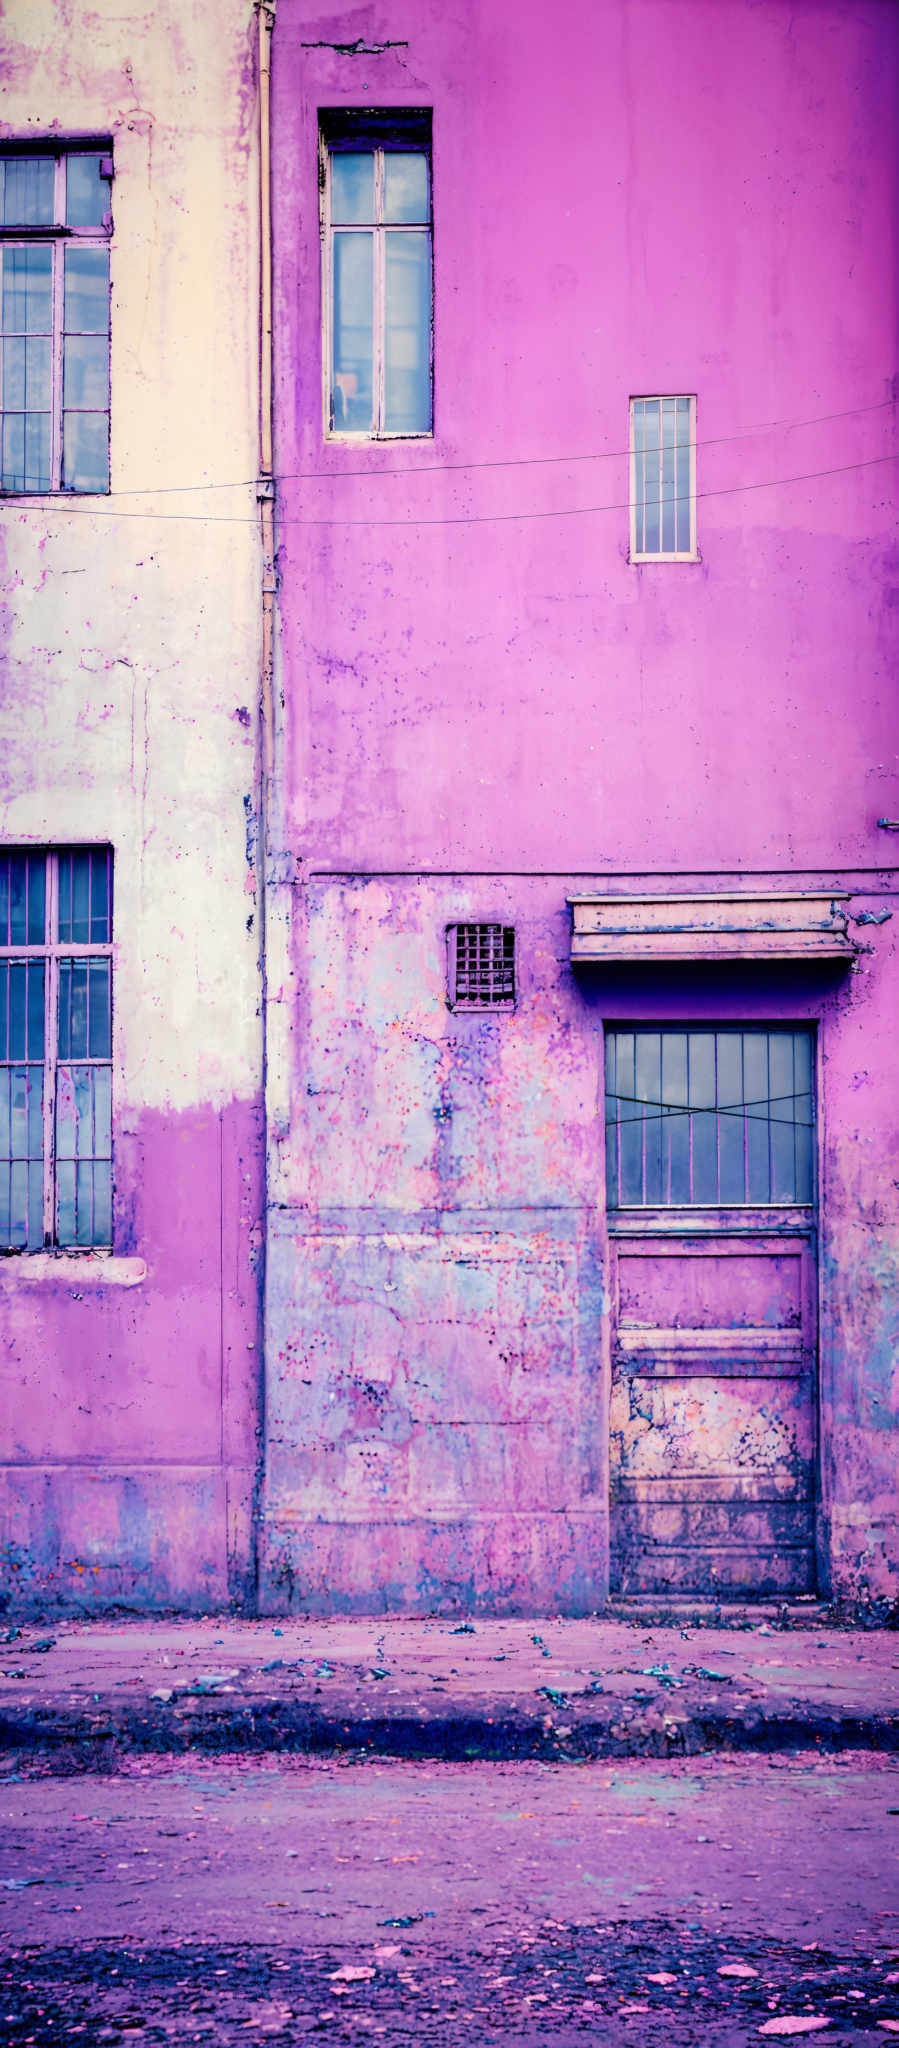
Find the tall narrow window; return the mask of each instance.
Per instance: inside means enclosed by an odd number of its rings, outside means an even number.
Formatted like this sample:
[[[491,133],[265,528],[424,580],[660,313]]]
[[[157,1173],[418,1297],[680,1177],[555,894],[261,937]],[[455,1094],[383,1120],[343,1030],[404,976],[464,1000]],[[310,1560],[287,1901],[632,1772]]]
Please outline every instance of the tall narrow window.
[[[634,397],[631,401],[631,560],[696,560],[695,398],[691,396]]]
[[[606,1137],[608,1207],[808,1205],[813,1198],[812,1038],[807,1029],[614,1028],[606,1039]]]
[[[109,267],[111,154],[101,144],[12,150],[7,143],[0,150],[0,490],[9,493],[101,493],[109,489]]]
[[[344,110],[322,113],[325,345],[328,432],[372,438],[430,435],[432,428],[432,224],[430,115],[421,113],[356,114]]]
[[[0,852],[0,1249],[25,1250],[49,1247],[103,1247],[112,1244],[111,1046],[112,858],[109,848],[79,848],[50,853]]]

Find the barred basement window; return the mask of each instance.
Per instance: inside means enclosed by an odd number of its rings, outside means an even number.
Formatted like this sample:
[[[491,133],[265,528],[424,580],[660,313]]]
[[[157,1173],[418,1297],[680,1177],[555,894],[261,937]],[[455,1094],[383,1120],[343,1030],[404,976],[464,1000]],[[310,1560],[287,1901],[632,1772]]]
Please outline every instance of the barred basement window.
[[[79,848],[55,852],[0,852],[0,1248],[30,1251],[42,1247],[108,1247],[112,1243],[111,1048],[112,856],[108,848]]]
[[[448,1001],[452,1009],[479,1009],[514,1008],[516,995],[515,952],[515,928],[489,923],[453,925],[448,928]]]

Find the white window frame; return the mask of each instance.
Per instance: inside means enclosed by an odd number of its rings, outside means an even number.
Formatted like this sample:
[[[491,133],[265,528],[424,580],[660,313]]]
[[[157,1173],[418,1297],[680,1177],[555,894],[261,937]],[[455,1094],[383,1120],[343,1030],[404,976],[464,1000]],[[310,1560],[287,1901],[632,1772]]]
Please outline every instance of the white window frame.
[[[697,399],[695,393],[666,393],[632,394],[629,403],[630,496],[630,562],[643,564],[681,562],[698,562],[696,498],[696,419]],[[639,510],[649,501],[645,494],[645,456],[643,463],[643,477],[638,476],[638,461],[635,426],[637,404],[662,404],[667,401],[682,402],[686,399],[689,405],[689,544],[685,549],[648,551],[637,546]],[[661,505],[661,461],[658,485]],[[642,483],[644,487],[642,496],[639,488]]]
[[[319,133],[322,261],[322,369],[324,437],[328,442],[354,445],[400,441],[425,441],[434,439],[434,241],[433,156],[431,139],[416,125],[404,136],[402,108],[396,110],[394,131],[387,138],[364,128],[364,116],[348,117],[344,131],[330,124]],[[334,337],[334,312],[333,229],[331,217],[331,168],[334,155],[354,147],[374,154],[375,223],[361,231],[373,234],[373,424],[367,429],[349,429],[332,424],[332,372]],[[429,343],[429,369],[430,419],[428,427],[418,430],[385,428],[384,411],[385,250],[387,232],[429,233],[431,304]],[[383,220],[384,156],[392,150],[420,152],[427,160],[430,219],[421,223],[388,223]]]
[[[16,846],[0,848],[0,858],[8,858],[11,852],[45,860],[45,929],[41,943],[0,943],[0,961],[10,963],[34,961],[44,963],[44,1020],[42,1130],[42,1194],[43,1238],[42,1245],[11,1245],[0,1242],[0,1256],[31,1256],[51,1249],[77,1255],[112,1250],[114,1237],[113,1206],[114,1180],[113,1148],[110,1142],[110,1238],[88,1244],[60,1239],[58,1223],[58,1186],[56,1133],[58,1067],[72,1064],[106,1068],[113,1075],[113,937],[106,941],[77,942],[59,937],[59,863],[75,852],[106,853],[109,860],[109,904],[112,913],[113,857],[109,845],[81,843],[52,849]],[[62,1056],[58,1052],[60,962],[104,959],[110,961],[110,1052],[108,1058],[90,1055]],[[0,1073],[11,1067],[36,1064],[26,1059],[3,1062]]]
[[[71,243],[83,248],[110,249],[113,228],[112,213],[108,210],[101,222],[89,226],[71,225],[65,221],[67,163],[75,157],[101,157],[101,177],[111,184],[114,173],[112,146],[107,138],[92,138],[64,141],[54,138],[18,146],[12,137],[0,140],[0,157],[54,161],[53,221],[28,227],[0,222],[0,248],[47,246],[51,252],[51,318],[50,355],[51,361],[49,478],[46,490],[3,484],[0,468],[0,499],[57,495],[72,497],[108,495],[111,488],[110,473],[111,404],[107,402],[107,471],[105,484],[88,488],[77,487],[64,483],[64,435],[65,250]],[[106,330],[108,395],[111,381],[111,334],[109,321]]]

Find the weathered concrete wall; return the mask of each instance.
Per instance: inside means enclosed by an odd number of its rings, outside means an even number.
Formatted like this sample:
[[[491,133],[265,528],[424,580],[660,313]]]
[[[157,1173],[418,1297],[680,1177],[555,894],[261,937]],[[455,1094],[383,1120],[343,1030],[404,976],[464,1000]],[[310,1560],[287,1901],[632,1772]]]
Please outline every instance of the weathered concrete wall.
[[[565,902],[569,889],[844,885],[863,909],[894,885],[879,815],[898,816],[889,592],[895,580],[893,361],[896,305],[895,9],[879,0],[795,10],[780,0],[503,4],[345,10],[280,0],[275,45],[283,828],[283,969],[273,990],[264,1599],[272,1606],[597,1605],[606,1587],[608,1341],[603,1314],[602,1021],[620,1018],[815,1020],[820,1043],[822,1531],[823,1582],[850,1596],[895,1595],[899,1569],[894,1503],[897,1205],[891,1028],[896,1000],[893,925],[853,929],[873,945],[852,975],[572,973]],[[423,444],[339,447],[322,439],[316,139],[319,106],[433,106],[435,226],[435,438]],[[628,396],[652,392],[697,393],[699,563],[637,566],[628,561]],[[517,925],[523,989],[514,1017],[451,1017],[445,1007],[443,927],[466,917]]]
[[[5,19],[3,135],[110,134],[114,152],[111,345],[112,465],[109,497],[12,501],[2,508],[3,668],[0,744],[3,843],[15,845],[112,842],[115,860],[114,1071],[115,1255],[111,1258],[13,1256],[1,1261],[3,1582],[14,1598],[208,1606],[246,1595],[252,1580],[251,1503],[257,1447],[261,1061],[252,840],[255,712],[259,664],[259,571],[256,514],[257,200],[253,12],[243,0],[224,8],[97,8],[61,0],[13,0]]]

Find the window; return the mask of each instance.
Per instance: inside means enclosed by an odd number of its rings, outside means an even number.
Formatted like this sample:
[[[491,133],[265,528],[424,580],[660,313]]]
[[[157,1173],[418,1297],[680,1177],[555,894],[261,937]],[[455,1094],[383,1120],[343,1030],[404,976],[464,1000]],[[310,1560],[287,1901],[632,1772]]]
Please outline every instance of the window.
[[[104,493],[109,487],[109,263],[111,158],[105,145],[94,143],[58,150],[53,146],[12,152],[5,143],[0,154],[0,335],[2,339],[0,489],[12,493]]]
[[[806,1204],[813,1200],[812,1041],[808,1029],[647,1029],[609,1030],[606,1043],[606,1120],[607,1198],[609,1207]]]
[[[695,421],[695,398],[689,396],[637,397],[631,400],[631,560],[696,560]]]
[[[448,1000],[452,1009],[479,1009],[514,1008],[516,995],[515,950],[515,930],[496,923],[450,925],[447,934],[448,956]]]
[[[322,114],[326,408],[327,429],[331,434],[376,438],[429,435],[432,429],[432,235],[430,113],[354,114],[344,111]]]
[[[61,852],[0,852],[0,1246],[7,1249],[109,1246],[112,1240],[111,1076],[112,856],[107,848],[78,848]]]

